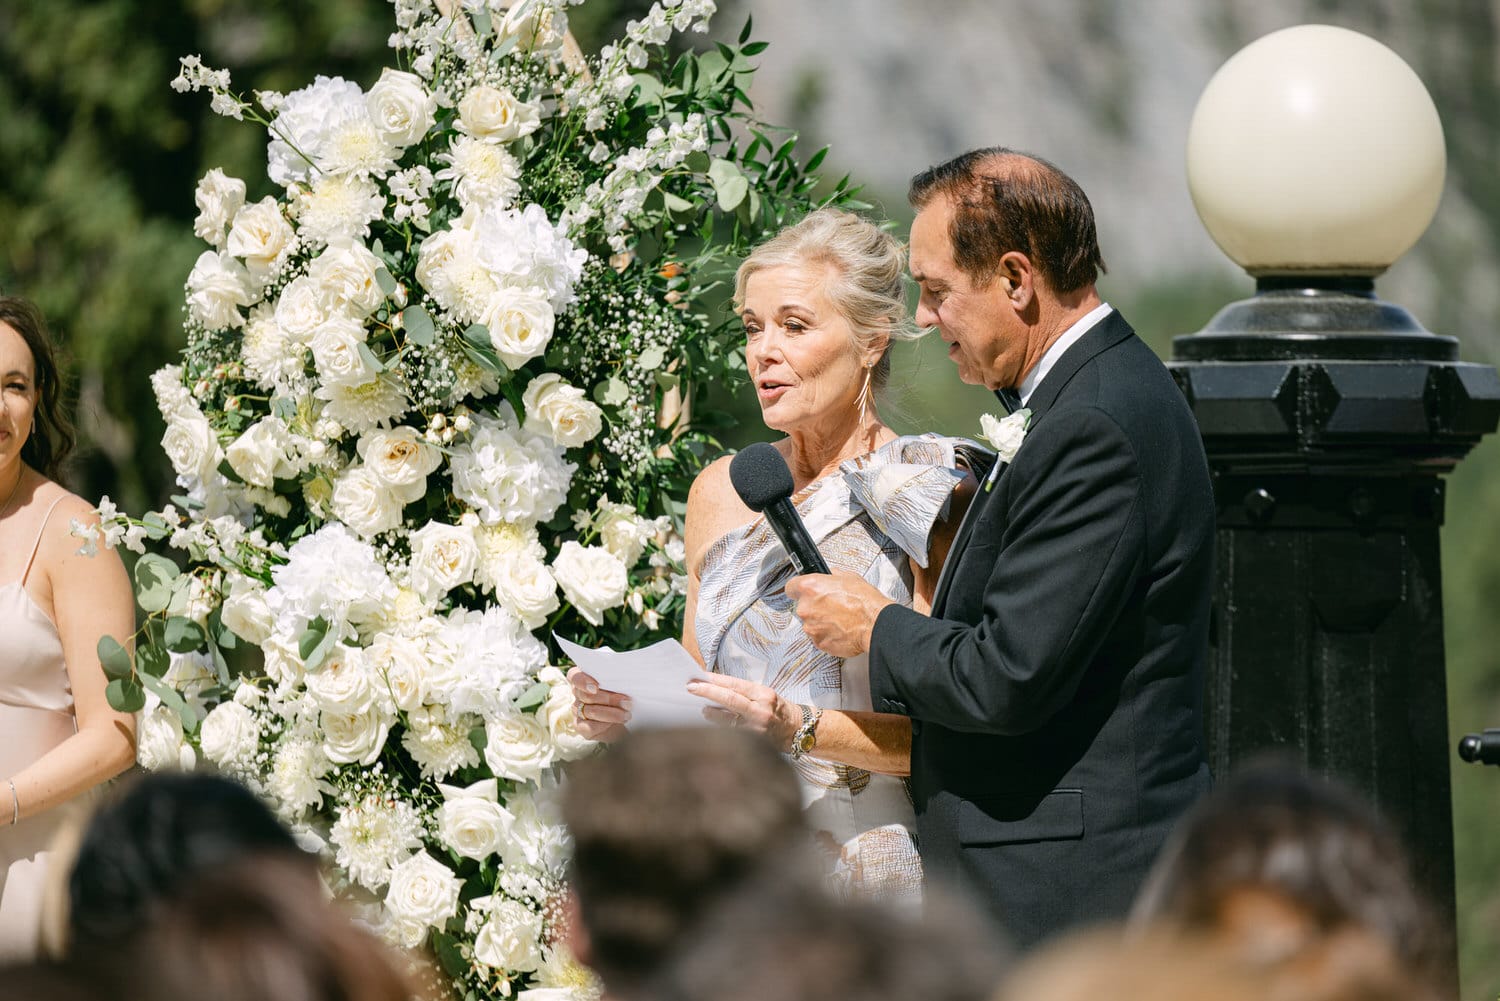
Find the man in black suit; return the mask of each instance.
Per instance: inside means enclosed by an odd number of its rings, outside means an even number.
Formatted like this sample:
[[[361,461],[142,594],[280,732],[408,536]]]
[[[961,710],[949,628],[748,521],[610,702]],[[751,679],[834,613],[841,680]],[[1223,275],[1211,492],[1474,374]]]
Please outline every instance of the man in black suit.
[[[1170,827],[1209,784],[1201,740],[1201,683],[1207,652],[1214,507],[1205,455],[1189,408],[1160,361],[1094,290],[1102,263],[1090,203],[1075,182],[1044,161],[1002,148],[968,153],[914,178],[911,268],[921,292],[916,321],[938,329],[964,381],[986,385],[1005,401],[1018,396],[1031,418],[1018,450],[981,483],[945,562],[929,617],[892,603],[862,581],[844,575],[798,577],[787,588],[814,643],[845,658],[868,651],[874,708],[912,717],[912,789],[927,874],[976,890],[1018,946],[1027,947],[1071,925],[1122,918]]]

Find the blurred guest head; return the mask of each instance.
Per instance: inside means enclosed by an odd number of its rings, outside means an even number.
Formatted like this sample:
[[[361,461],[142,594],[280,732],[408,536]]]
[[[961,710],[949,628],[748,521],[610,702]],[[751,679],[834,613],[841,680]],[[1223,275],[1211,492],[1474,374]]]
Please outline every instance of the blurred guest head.
[[[1091,932],[1062,939],[1027,959],[1006,981],[995,1001],[1134,1001],[1270,1001],[1268,982],[1203,940],[1154,936],[1125,939],[1115,932]]]
[[[647,994],[657,1001],[908,1001],[984,1001],[992,996],[1004,971],[1003,955],[996,945],[999,935],[984,918],[954,899],[930,899],[922,916],[869,899],[835,900],[821,882],[783,873],[772,873],[748,882],[711,914],[664,969]]]
[[[283,853],[242,855],[225,866],[204,869],[183,882],[181,890],[163,902],[128,936],[94,956],[75,957],[127,1001],[195,1001],[201,997],[224,1001],[410,1001],[412,991],[383,945],[327,904],[316,872]]]
[[[291,835],[263,803],[241,785],[225,778],[195,774],[156,773],[140,777],[93,817],[83,837],[69,882],[69,949],[75,956],[125,937],[167,899],[195,885],[201,877],[248,856],[284,858],[316,880],[316,858],[300,849]]]
[[[30,962],[0,966],[0,1001],[117,1001],[118,995],[104,989],[91,978],[72,965],[53,962]]]
[[[613,996],[632,996],[698,922],[710,903],[771,858],[815,880],[816,865],[805,853],[811,839],[803,824],[799,789],[789,766],[763,738],[740,730],[705,728],[643,730],[628,734],[604,754],[571,765],[562,800],[563,817],[574,839],[572,882],[576,911],[573,947],[579,958],[596,970]]]
[[[1330,937],[1347,932],[1346,941],[1384,946],[1396,961],[1423,976],[1439,974],[1445,938],[1433,911],[1417,886],[1397,835],[1369,804],[1342,784],[1312,775],[1288,761],[1265,760],[1227,778],[1185,818],[1148,879],[1135,909],[1134,920],[1214,936],[1250,961],[1270,966],[1286,963]]]

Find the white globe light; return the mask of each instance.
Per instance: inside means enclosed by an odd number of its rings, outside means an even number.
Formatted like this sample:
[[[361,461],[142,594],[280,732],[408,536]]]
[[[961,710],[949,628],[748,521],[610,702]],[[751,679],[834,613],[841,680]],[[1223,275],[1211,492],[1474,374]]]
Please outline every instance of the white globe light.
[[[1223,251],[1252,275],[1378,275],[1410,248],[1430,224],[1441,196],[1446,162],[1441,122],[1427,90],[1412,69],[1389,48],[1357,32],[1325,25],[1304,25],[1271,33],[1236,53],[1210,80],[1195,110],[1187,139],[1187,167],[1190,190],[1200,218]]]

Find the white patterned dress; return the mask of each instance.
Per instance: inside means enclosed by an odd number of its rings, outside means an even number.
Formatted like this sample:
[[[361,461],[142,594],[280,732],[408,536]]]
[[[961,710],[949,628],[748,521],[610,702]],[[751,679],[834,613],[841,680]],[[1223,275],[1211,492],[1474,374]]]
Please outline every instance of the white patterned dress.
[[[846,683],[845,660],[818,650],[804,633],[783,587],[795,573],[783,547],[762,517],[715,540],[704,556],[696,619],[696,638],[710,670],[767,685],[792,702],[839,710],[870,711],[872,706],[865,670],[849,672],[848,681],[864,679],[864,685]],[[831,569],[855,573],[893,599],[909,606],[912,601],[912,561],[926,568],[933,526],[948,511],[954,489],[966,474],[956,467],[967,442],[930,434],[897,438],[872,452],[842,463],[838,473],[816,480],[792,499]],[[800,780],[808,822],[833,861],[835,880],[854,895],[904,899],[919,898],[922,874],[913,835],[915,817],[905,780],[807,756],[793,763]]]

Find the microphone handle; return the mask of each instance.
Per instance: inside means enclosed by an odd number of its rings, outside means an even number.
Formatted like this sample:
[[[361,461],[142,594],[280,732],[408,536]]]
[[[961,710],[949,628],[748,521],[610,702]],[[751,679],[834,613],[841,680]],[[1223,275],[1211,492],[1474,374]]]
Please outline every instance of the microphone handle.
[[[787,552],[794,567],[801,573],[813,573],[830,574],[829,567],[807,531],[804,523],[789,498],[782,498],[767,506],[764,512],[766,518]]]
[[[1500,765],[1500,729],[1485,729],[1481,734],[1469,734],[1462,739],[1459,746],[1460,757],[1467,762],[1488,765]]]

